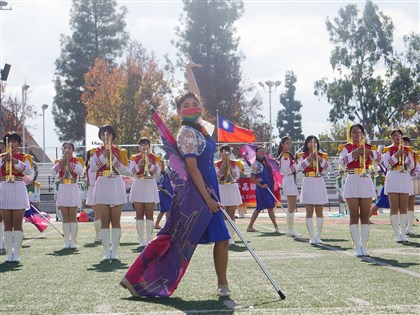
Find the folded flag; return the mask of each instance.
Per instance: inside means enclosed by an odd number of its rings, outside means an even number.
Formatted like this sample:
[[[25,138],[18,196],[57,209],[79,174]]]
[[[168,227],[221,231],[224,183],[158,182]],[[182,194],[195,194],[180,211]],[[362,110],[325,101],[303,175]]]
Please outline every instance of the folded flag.
[[[218,116],[218,138],[219,142],[242,142],[251,143],[255,141],[256,139],[253,131],[234,125],[233,123],[219,115]]]

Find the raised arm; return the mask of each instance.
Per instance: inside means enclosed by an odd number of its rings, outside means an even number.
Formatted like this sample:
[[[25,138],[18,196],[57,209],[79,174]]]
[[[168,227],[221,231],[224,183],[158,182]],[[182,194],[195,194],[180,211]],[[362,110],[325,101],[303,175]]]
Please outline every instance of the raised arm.
[[[191,56],[190,55],[188,58],[189,59],[187,64],[185,65],[187,81],[188,89],[188,91],[194,93],[195,95],[199,97],[200,95],[200,91],[197,84],[193,71],[193,68],[198,68],[202,66],[198,64],[197,64],[192,61]]]

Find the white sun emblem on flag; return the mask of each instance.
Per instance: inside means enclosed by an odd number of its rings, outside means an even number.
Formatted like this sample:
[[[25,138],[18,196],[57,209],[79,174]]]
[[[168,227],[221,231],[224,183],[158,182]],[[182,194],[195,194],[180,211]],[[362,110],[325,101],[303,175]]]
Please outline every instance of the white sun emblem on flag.
[[[225,119],[222,123],[223,129],[228,130],[229,126],[229,124]]]

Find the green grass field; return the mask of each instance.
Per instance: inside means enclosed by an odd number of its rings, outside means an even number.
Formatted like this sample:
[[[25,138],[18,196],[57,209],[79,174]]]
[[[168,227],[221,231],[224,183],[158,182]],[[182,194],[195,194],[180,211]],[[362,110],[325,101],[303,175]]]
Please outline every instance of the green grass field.
[[[257,219],[255,227],[260,231],[253,233],[245,233],[249,219],[238,219],[237,224],[267,269],[278,283],[286,296],[286,300],[280,300],[278,295],[243,244],[239,242],[230,249],[228,273],[232,295],[230,299],[219,299],[216,293],[216,278],[213,266],[212,245],[199,245],[185,275],[174,295],[168,299],[135,299],[118,284],[138,254],[134,215],[126,214],[123,218],[123,232],[119,253],[120,261],[102,262],[103,250],[101,244],[93,244],[94,234],[93,222],[79,224],[78,249],[74,251],[61,249],[63,242],[62,237],[50,227],[41,235],[29,222],[24,224],[25,239],[23,243],[21,264],[0,263],[1,302],[0,309],[1,314],[135,314],[143,313],[152,314],[236,314],[420,314],[419,302],[420,284],[419,225],[415,225],[416,236],[410,237],[410,244],[396,244],[393,239],[392,229],[388,222],[388,215],[382,214],[373,219],[375,223],[371,228],[369,247],[371,258],[359,259],[354,256],[348,228],[348,218],[328,217],[331,212],[326,211],[322,246],[312,246],[307,243],[307,233],[302,212],[296,220],[296,230],[304,235],[300,240],[273,233],[273,228],[266,215]],[[282,233],[286,230],[284,214],[278,213],[278,222]],[[61,230],[61,224],[51,221]]]

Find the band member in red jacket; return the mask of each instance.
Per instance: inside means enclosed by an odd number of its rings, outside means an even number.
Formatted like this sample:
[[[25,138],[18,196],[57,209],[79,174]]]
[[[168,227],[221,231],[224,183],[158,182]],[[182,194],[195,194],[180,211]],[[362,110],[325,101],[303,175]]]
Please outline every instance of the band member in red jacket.
[[[101,214],[101,236],[105,254],[102,260],[118,259],[118,247],[121,234],[121,228],[120,221],[122,209],[127,202],[127,198],[125,186],[121,174],[127,173],[128,160],[126,150],[122,149],[113,144],[116,138],[116,130],[110,125],[106,125],[101,127],[98,134],[99,138],[103,141],[103,145],[98,148],[91,151],[90,166],[92,172],[98,172],[98,177],[95,186],[95,203]],[[112,224],[112,238],[111,240],[110,226]],[[111,250],[110,243],[112,243],[112,252]]]
[[[54,165],[51,170],[51,173],[59,178],[60,182],[58,189],[56,202],[62,214],[63,218],[62,224],[65,241],[64,248],[76,249],[76,239],[78,227],[77,218],[77,209],[81,207],[81,193],[77,181],[78,177],[82,175],[84,171],[84,162],[82,158],[73,156],[75,148],[73,143],[67,142],[62,145],[63,155],[62,160],[56,160]]]
[[[136,213],[136,227],[139,238],[139,243],[140,247],[145,246],[151,241],[153,228],[153,211],[155,206],[159,201],[159,197],[157,184],[155,178],[160,175],[160,162],[158,157],[150,152],[150,139],[143,137],[138,142],[140,153],[131,156],[130,159],[129,170],[136,176],[131,188],[129,201],[133,203]],[[144,219],[146,219],[146,237],[144,237]]]
[[[0,168],[1,172],[0,193],[0,211],[2,215],[4,224],[4,240],[7,253],[5,262],[20,262],[20,250],[23,237],[22,222],[25,210],[30,207],[27,190],[23,179],[24,175],[32,175],[32,157],[27,154],[20,153],[18,149],[22,143],[22,139],[20,135],[16,133],[9,133],[4,136],[3,140],[6,146],[6,152],[0,155]]]
[[[378,163],[381,159],[381,154],[376,150],[376,146],[365,143],[365,131],[362,125],[356,123],[350,127],[350,137],[352,142],[339,146],[339,163],[346,167],[348,175],[345,182],[343,196],[347,203],[350,214],[350,230],[354,245],[355,251],[354,253],[356,257],[369,256],[367,245],[369,233],[369,216],[372,199],[376,199],[376,191],[371,177],[367,175],[370,165],[374,162]],[[359,218],[361,226],[359,231]]]
[[[390,206],[390,220],[394,231],[395,241],[399,243],[402,242],[409,242],[406,235],[407,223],[407,214],[409,194],[412,192],[413,188],[410,176],[411,171],[415,165],[411,147],[405,146],[402,138],[403,134],[401,130],[397,129],[391,132],[391,136],[393,144],[384,148],[383,155],[383,163],[388,170],[384,187],[384,193],[388,195]]]

